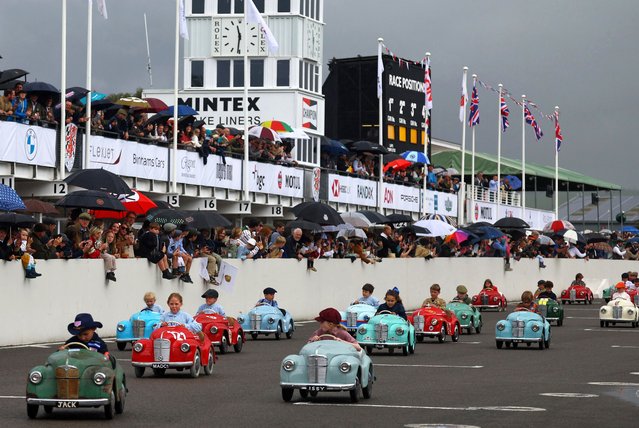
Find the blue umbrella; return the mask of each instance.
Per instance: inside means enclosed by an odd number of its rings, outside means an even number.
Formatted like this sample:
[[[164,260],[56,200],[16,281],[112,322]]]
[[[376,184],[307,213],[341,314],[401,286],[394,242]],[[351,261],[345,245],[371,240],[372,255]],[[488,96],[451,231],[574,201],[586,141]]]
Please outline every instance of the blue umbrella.
[[[188,105],[178,105],[178,117],[189,116],[196,116],[200,114]],[[157,114],[164,116],[169,116],[169,117],[174,115],[174,106],[171,106]]]
[[[326,138],[322,138],[321,145],[321,149],[322,151],[335,156],[344,155],[349,153],[348,148],[344,144],[337,140],[333,140]]]
[[[5,211],[25,210],[26,208],[22,200],[15,191],[14,189],[3,184],[0,184],[0,210]]]
[[[474,233],[481,239],[496,239],[501,237],[505,235],[502,231],[494,227],[490,226],[482,226],[477,228],[470,228],[470,231]]]
[[[57,93],[61,92],[57,88],[50,84],[45,82],[31,82],[24,85],[24,89],[26,93],[35,92]]]
[[[630,225],[624,225],[621,230],[623,232],[635,233],[635,234],[639,233],[639,229],[637,227]]]
[[[92,92],[91,95],[91,99],[92,105],[93,107],[93,102],[99,101],[104,99],[108,96],[106,94],[97,92]],[[82,105],[86,105],[86,96],[85,96],[79,100]]]
[[[401,153],[401,156],[408,161],[416,163],[417,162],[425,164],[430,164],[430,162],[428,158],[423,152],[417,151],[408,151]]]
[[[504,179],[508,179],[510,185],[512,189],[513,190],[517,190],[521,188],[522,186],[521,180],[517,177],[512,175],[507,175],[509,176],[504,177]]]

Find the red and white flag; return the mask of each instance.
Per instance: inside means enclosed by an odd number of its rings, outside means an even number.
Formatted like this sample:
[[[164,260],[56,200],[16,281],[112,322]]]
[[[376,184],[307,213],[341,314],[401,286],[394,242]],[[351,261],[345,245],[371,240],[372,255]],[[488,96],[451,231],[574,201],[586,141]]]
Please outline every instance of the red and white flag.
[[[425,74],[425,98],[426,110],[432,110],[433,107],[432,96],[431,75],[430,70],[430,57],[426,58],[425,69],[426,67]]]
[[[98,11],[100,14],[104,19],[108,19],[108,16],[106,4],[106,0],[96,0],[97,2]],[[91,1],[93,0],[88,0]]]
[[[465,74],[463,75],[462,86],[462,91],[460,100],[459,113],[459,118],[460,122],[464,122],[465,111],[465,107],[466,103],[468,100],[467,88],[467,84]]]

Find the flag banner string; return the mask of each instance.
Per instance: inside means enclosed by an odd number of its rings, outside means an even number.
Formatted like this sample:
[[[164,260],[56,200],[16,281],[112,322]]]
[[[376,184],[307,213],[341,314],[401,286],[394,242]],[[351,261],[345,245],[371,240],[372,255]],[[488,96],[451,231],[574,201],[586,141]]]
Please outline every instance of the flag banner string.
[[[544,113],[540,107],[534,102],[527,98],[526,104],[532,107],[541,113],[542,117],[550,121],[554,121],[554,114],[548,114]],[[503,87],[502,90],[502,95],[507,97],[520,107],[524,106],[521,101],[513,97],[511,93],[507,89]],[[498,93],[499,90],[479,79],[477,79],[481,86],[488,90]]]
[[[429,58],[425,56],[419,61],[408,60],[398,56],[392,51],[383,43],[382,44],[383,48],[388,55],[392,57],[394,61],[399,63],[400,69],[403,63],[408,69],[411,63],[415,65],[422,66],[420,67],[425,68]]]
[[[390,50],[387,45],[382,42],[381,45],[386,54],[392,57],[393,61],[398,62],[400,69],[401,69],[403,63],[408,70],[411,63],[424,69],[424,82],[425,104],[429,112],[432,108],[433,104],[432,95],[432,84],[430,72],[430,58],[427,54],[419,61],[408,60],[400,57]]]

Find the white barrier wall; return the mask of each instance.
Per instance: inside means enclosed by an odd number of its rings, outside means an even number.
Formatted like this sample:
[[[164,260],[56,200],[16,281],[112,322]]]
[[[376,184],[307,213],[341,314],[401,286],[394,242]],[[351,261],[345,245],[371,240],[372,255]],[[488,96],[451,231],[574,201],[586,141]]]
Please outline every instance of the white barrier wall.
[[[229,261],[240,269],[234,287],[216,287],[220,293],[220,302],[229,316],[248,311],[262,295],[261,290],[270,285],[277,290],[276,300],[298,320],[312,319],[321,309],[331,306],[341,309],[361,294],[361,286],[368,281],[376,287],[374,295],[381,299],[386,289],[398,286],[407,309],[417,308],[429,294],[428,289],[433,282],[442,285],[442,298],[449,300],[454,296],[457,284],[466,284],[471,295],[478,292],[485,278],[490,278],[506,295],[509,301],[516,301],[524,290],[534,290],[538,279],[553,280],[557,294],[571,282],[577,272],[583,273],[587,284],[598,294],[605,284],[617,282],[622,271],[639,270],[637,262],[624,261],[552,259],[546,260],[547,269],[540,269],[534,260],[512,261],[513,271],[504,272],[502,258],[443,258],[427,261],[420,259],[388,259],[374,265],[365,265],[358,260],[316,260],[317,273],[306,271],[306,261],[286,260]],[[38,260],[37,269],[44,276],[30,280],[25,279],[21,264],[16,262],[0,262],[0,275],[2,279],[3,318],[9,321],[0,337],[0,346],[64,340],[69,336],[66,327],[78,312],[89,312],[105,326],[99,333],[106,337],[115,335],[116,323],[144,307],[143,296],[146,291],[155,291],[159,304],[166,308],[166,298],[172,292],[180,292],[184,298],[184,310],[192,314],[203,301],[200,295],[209,287],[198,277],[195,267],[191,273],[195,284],[185,284],[176,280],[162,280],[158,269],[144,260],[118,260],[117,283],[105,282],[102,260]]]

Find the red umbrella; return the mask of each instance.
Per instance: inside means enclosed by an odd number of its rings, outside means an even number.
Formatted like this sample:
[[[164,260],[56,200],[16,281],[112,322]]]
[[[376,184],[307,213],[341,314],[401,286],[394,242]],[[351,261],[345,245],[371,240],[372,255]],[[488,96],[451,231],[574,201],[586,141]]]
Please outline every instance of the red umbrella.
[[[543,232],[547,233],[558,232],[564,229],[576,230],[575,229],[575,227],[569,222],[565,220],[556,220],[546,224],[543,229]]]
[[[162,100],[155,98],[144,98],[143,100],[149,104],[149,107],[145,107],[135,110],[138,112],[153,113],[157,113],[164,110],[168,109],[168,107]]]
[[[400,171],[405,169],[412,165],[412,162],[406,160],[402,158],[400,158],[392,161],[386,164],[383,169],[384,172],[387,172],[388,169],[392,169],[396,171]]]
[[[132,189],[133,193],[129,195],[120,195],[119,199],[127,211],[117,212],[101,210],[94,210],[92,213],[96,219],[100,218],[119,219],[126,217],[126,212],[131,211],[136,213],[136,215],[145,215],[150,209],[157,208],[157,204],[145,195],[138,191]]]

